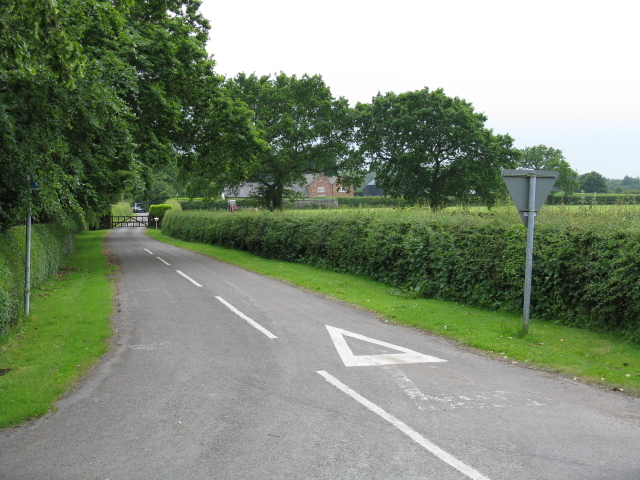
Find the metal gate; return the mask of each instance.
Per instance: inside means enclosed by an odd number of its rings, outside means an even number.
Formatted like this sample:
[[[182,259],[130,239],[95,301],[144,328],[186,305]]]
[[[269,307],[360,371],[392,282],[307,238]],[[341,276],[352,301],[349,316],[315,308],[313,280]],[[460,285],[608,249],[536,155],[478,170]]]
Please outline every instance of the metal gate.
[[[111,228],[122,227],[149,227],[150,217],[147,215],[130,215],[128,216],[111,216]]]

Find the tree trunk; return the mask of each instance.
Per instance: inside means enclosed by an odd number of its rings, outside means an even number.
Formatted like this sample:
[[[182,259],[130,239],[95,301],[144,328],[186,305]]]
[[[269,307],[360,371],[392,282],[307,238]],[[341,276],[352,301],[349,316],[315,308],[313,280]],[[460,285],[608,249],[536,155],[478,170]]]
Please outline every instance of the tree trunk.
[[[274,188],[272,202],[272,206],[273,210],[282,210],[282,205],[284,186],[281,181],[276,181],[274,184]]]

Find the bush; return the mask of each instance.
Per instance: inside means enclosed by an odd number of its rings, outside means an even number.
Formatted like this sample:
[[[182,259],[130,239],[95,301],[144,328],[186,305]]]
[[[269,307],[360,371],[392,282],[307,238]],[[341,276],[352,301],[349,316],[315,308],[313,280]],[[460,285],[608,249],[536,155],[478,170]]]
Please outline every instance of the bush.
[[[150,221],[156,218],[159,219],[157,224],[160,226],[162,225],[162,222],[166,212],[172,209],[172,205],[168,204],[159,204],[157,205],[151,205],[149,208],[149,217]]]
[[[226,211],[228,206],[228,200],[223,199],[213,200],[191,199],[193,200],[180,200],[180,204],[183,210],[222,210]],[[239,209],[248,208],[254,208],[258,207],[258,203],[255,199],[245,198],[240,198],[235,201]]]
[[[583,193],[575,193],[569,196],[559,195],[550,195],[547,199],[548,205],[582,205],[586,206],[599,205],[640,205],[640,195],[627,192],[627,193],[617,194],[609,193],[605,194]]]
[[[9,326],[17,323],[21,315],[24,298],[25,270],[26,230],[24,226],[19,226],[0,232],[0,335]],[[77,223],[69,220],[64,222],[52,224],[37,224],[32,226],[31,245],[31,284],[36,285],[54,274],[62,267],[64,260],[73,250],[75,243],[75,234],[79,231]]]
[[[265,257],[309,264],[339,271],[366,275],[376,280],[432,298],[440,298],[482,307],[516,312],[522,310],[526,236],[526,229],[511,206],[480,216],[458,210],[452,213],[435,214],[419,209],[391,210],[354,210],[267,212],[240,212],[233,215],[211,212],[191,212],[167,214],[163,231],[172,237],[244,250]],[[603,215],[594,215],[577,208],[547,207],[536,223],[531,317],[604,331],[614,331],[640,342],[640,210],[627,209],[611,213],[611,207],[602,207]]]

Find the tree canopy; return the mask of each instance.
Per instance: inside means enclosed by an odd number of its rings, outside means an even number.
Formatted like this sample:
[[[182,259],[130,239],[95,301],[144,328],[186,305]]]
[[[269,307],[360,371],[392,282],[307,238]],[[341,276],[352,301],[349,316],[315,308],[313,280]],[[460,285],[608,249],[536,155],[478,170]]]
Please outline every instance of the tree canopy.
[[[640,177],[635,177],[626,176],[622,179],[621,184],[622,188],[630,189],[640,189]]]
[[[363,175],[361,163],[353,150],[353,113],[344,97],[335,99],[320,75],[289,76],[281,72],[277,77],[240,74],[226,83],[233,96],[245,102],[253,113],[253,122],[264,138],[267,148],[263,148],[253,159],[245,159],[246,172],[249,179],[259,183],[259,193],[266,206],[275,209],[281,208],[282,200],[293,193],[287,187],[304,181],[304,174],[319,174],[336,175],[341,178],[341,185],[346,187],[359,182]]]
[[[528,147],[521,150],[521,156],[518,162],[518,166],[525,169],[542,170],[551,170],[558,171],[559,176],[555,186],[567,194],[570,195],[577,189],[579,185],[577,172],[570,168],[569,164],[565,159],[561,150],[541,145]]]
[[[513,141],[508,135],[496,135],[484,126],[486,116],[475,112],[471,104],[457,97],[451,98],[445,95],[442,89],[431,91],[425,88],[415,92],[378,94],[369,105],[360,103],[356,106],[359,127],[357,137],[361,152],[370,163],[370,169],[376,172],[376,185],[389,195],[402,196],[411,201],[427,201],[432,208],[438,208],[446,204],[447,196],[466,198],[472,192],[483,196],[489,204],[493,203],[497,193],[503,189],[500,168],[513,168],[520,153],[511,146]]]
[[[11,226],[23,216],[31,196],[27,176],[41,187],[33,199],[35,216],[45,217],[65,213],[81,215],[88,210],[103,211],[115,195],[127,189],[142,188],[153,168],[170,165],[188,168],[195,159],[209,162],[215,154],[218,168],[224,170],[230,152],[258,145],[246,106],[226,96],[222,77],[214,72],[214,63],[205,50],[209,25],[199,12],[200,0],[170,0],[101,2],[97,0],[8,0],[8,8],[0,20],[0,147],[0,228]]]
[[[594,171],[580,176],[580,188],[583,192],[588,193],[607,193],[608,189],[606,183],[606,179],[600,174]]]

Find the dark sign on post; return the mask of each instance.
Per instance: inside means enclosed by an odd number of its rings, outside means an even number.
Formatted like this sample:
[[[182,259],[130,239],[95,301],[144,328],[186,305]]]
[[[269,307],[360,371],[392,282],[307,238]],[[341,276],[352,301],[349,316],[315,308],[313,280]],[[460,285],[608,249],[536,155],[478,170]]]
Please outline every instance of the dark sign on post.
[[[524,225],[528,227],[528,214],[530,207],[529,202],[531,178],[535,178],[535,200],[533,208],[536,213],[541,209],[548,195],[551,191],[559,175],[557,171],[545,170],[502,170],[502,175],[506,186],[519,212]]]
[[[523,311],[523,330],[528,333],[529,326],[531,291],[532,268],[533,262],[533,248],[535,217],[541,208],[554,185],[559,175],[557,171],[543,170],[503,170],[502,175],[506,186],[520,214],[521,219],[527,228],[526,260]]]

